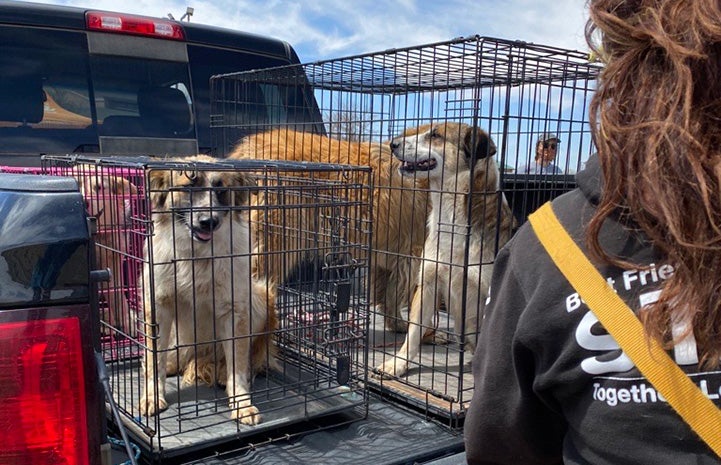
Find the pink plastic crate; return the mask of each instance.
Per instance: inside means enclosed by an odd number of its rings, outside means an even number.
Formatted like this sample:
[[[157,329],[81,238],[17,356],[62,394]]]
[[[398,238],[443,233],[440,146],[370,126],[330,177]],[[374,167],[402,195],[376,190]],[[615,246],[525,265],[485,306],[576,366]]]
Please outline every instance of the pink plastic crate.
[[[97,232],[95,236],[96,246],[96,259],[99,267],[111,269],[111,281],[100,285],[99,300],[102,341],[106,358],[123,359],[128,357],[127,349],[131,341],[140,337],[135,316],[142,308],[142,299],[139,289],[142,267],[144,237],[146,229],[147,208],[145,204],[143,171],[133,168],[94,166],[87,167],[67,166],[31,167],[0,166],[0,173],[45,175],[74,177],[78,181],[89,215],[96,218]]]

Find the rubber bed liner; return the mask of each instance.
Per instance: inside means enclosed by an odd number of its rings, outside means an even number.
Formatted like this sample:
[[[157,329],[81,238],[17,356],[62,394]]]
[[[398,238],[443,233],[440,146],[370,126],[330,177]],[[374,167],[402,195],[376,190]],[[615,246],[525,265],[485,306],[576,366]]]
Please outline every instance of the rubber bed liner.
[[[380,465],[431,463],[440,458],[449,456],[450,461],[464,460],[458,453],[463,450],[462,430],[453,430],[422,417],[417,413],[372,397],[369,404],[368,417],[339,427],[315,432],[286,441],[276,442],[243,452],[227,453],[191,463],[198,465],[285,465],[292,464],[335,465],[339,464]]]

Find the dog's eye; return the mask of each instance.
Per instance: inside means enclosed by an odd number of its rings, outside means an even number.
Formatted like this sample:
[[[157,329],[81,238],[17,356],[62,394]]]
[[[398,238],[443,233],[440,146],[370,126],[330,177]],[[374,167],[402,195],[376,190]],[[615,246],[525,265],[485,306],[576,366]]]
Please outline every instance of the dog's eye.
[[[219,180],[213,180],[212,185],[214,187],[221,188],[219,187],[224,187],[224,183],[222,179],[217,179]]]
[[[436,139],[441,137],[441,136],[438,131],[434,129],[429,134],[429,138],[432,139]]]

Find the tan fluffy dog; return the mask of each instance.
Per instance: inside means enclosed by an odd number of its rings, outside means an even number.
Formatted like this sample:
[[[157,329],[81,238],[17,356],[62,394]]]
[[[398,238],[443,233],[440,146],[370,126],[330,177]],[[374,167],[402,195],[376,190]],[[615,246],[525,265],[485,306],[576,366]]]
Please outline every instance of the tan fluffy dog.
[[[491,277],[493,260],[497,251],[510,237],[514,220],[511,211],[499,189],[499,172],[493,156],[496,152],[495,144],[484,131],[460,123],[447,123],[435,125],[426,125],[406,131],[402,136],[393,139],[390,145],[394,156],[401,161],[400,172],[405,176],[427,179],[430,187],[432,208],[428,218],[428,231],[423,254],[424,261],[418,277],[418,287],[413,298],[409,319],[409,328],[403,345],[394,358],[389,359],[377,369],[384,373],[400,377],[407,371],[409,362],[418,357],[423,332],[431,327],[436,310],[442,300],[454,319],[455,329],[469,354],[473,352]]]
[[[372,268],[370,273],[371,301],[378,305],[385,316],[386,328],[403,332],[408,325],[399,310],[408,307],[413,290],[425,238],[425,226],[429,204],[425,181],[399,175],[400,162],[392,157],[387,144],[343,141],[323,136],[284,129],[277,129],[246,137],[228,157],[238,159],[263,159],[316,162],[370,166],[374,171]],[[258,219],[257,224],[285,225],[284,230],[258,234],[262,252],[268,253],[269,264],[260,266],[261,270],[267,272],[275,282],[283,282],[287,273],[303,260],[323,258],[304,256],[302,252],[281,254],[283,250],[313,250],[318,248],[317,237],[299,237],[299,231],[310,231],[318,219],[312,208],[303,209],[269,210],[265,219]],[[371,218],[350,218],[352,226]],[[284,254],[287,262],[281,264]]]
[[[97,173],[88,173],[78,177],[82,192],[86,201],[89,215],[96,218],[97,232],[95,237],[97,262],[100,269],[110,269],[111,275],[107,291],[103,293],[108,309],[107,323],[117,330],[124,331],[131,337],[137,337],[136,315],[132,314],[125,294],[130,284],[123,269],[123,261],[129,250],[132,237],[128,232],[132,227],[130,223],[131,205],[138,200],[138,191],[135,185],[122,177]]]
[[[140,414],[153,415],[167,407],[165,396],[166,370],[182,369],[206,369],[218,342],[218,372],[228,371],[224,383],[228,392],[231,417],[245,424],[254,425],[260,421],[259,410],[251,404],[250,387],[252,379],[273,357],[272,332],[276,325],[273,291],[251,275],[251,240],[247,214],[239,211],[238,207],[247,203],[254,181],[245,174],[229,171],[207,171],[207,165],[191,170],[154,170],[149,172],[149,180],[153,233],[148,239],[143,279],[144,303],[148,347],[144,360],[144,391],[140,400]],[[168,360],[168,351],[171,347],[173,326],[177,335],[177,361]],[[178,161],[210,164],[214,161],[211,157],[199,156]],[[192,373],[189,378],[204,378],[202,374]]]

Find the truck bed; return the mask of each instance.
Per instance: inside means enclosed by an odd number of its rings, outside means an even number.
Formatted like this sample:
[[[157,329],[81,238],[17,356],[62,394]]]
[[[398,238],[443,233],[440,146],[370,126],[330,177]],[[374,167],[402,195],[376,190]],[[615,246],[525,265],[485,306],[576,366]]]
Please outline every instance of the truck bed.
[[[448,428],[400,406],[386,401],[372,394],[369,400],[367,418],[357,419],[361,412],[347,411],[325,419],[321,418],[311,424],[300,425],[296,428],[286,430],[286,439],[270,441],[262,434],[196,454],[187,454],[174,460],[163,460],[162,464],[205,465],[239,465],[243,464],[266,465],[308,464],[319,465],[400,465],[404,464],[455,465],[465,464],[462,430]],[[119,463],[126,459],[123,451],[114,450],[114,463]]]
[[[122,416],[124,426],[134,442],[140,446],[146,456],[169,458],[185,455],[194,451],[203,450],[242,438],[264,433],[276,435],[276,429],[322,416],[329,416],[365,403],[363,397],[346,386],[330,385],[321,386],[312,384],[312,375],[299,366],[297,372],[273,373],[256,377],[254,385],[263,387],[253,398],[253,403],[261,411],[262,423],[251,427],[229,420],[230,414],[225,396],[225,389],[220,386],[211,387],[201,384],[178,387],[179,377],[168,377],[166,389],[169,408],[155,417]],[[115,383],[114,392],[119,405],[138,406],[141,380],[137,376],[140,361],[137,359],[111,366]]]

